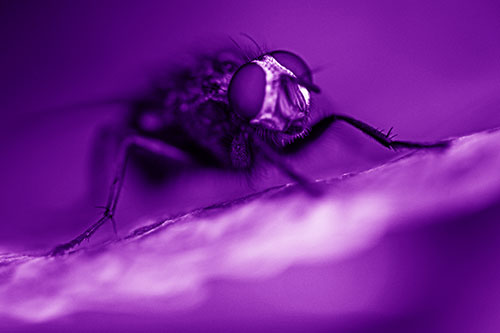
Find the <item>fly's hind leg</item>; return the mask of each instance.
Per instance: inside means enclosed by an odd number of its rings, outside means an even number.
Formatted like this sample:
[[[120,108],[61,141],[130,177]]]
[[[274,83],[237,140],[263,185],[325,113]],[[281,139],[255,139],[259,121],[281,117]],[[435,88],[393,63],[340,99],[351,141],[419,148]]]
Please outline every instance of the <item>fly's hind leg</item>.
[[[116,226],[114,218],[125,174],[130,148],[137,147],[158,155],[163,156],[171,160],[187,163],[192,163],[190,155],[183,151],[162,141],[137,135],[132,135],[125,138],[121,145],[116,163],[114,175],[109,191],[106,205],[102,207],[104,210],[103,216],[95,223],[74,239],[56,247],[48,254],[52,256],[66,253],[78,245],[86,239],[88,239],[103,225],[110,220],[116,234]]]

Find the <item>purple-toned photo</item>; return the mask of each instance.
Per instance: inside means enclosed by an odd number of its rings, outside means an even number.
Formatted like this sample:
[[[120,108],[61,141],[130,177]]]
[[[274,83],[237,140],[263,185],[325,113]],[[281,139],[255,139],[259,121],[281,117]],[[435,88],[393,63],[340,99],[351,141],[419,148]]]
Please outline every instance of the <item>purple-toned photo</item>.
[[[500,331],[500,106],[500,3],[493,1],[312,1],[300,3],[281,1],[99,1],[6,1],[0,1],[0,143],[0,332],[437,332],[496,332]]]

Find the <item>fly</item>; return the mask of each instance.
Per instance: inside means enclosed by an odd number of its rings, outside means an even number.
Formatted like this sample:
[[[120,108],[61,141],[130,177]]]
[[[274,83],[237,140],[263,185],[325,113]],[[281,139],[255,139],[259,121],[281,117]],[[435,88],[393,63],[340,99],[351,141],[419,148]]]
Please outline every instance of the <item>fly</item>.
[[[49,254],[57,255],[66,253],[94,234],[101,226],[110,220],[116,233],[115,215],[131,147],[136,147],[178,163],[194,163],[229,170],[248,172],[254,168],[257,159],[264,159],[312,194],[317,195],[318,191],[305,176],[295,171],[292,165],[285,162],[284,156],[301,149],[315,140],[335,122],[344,122],[359,130],[387,148],[392,149],[406,148],[415,149],[442,148],[447,146],[448,142],[424,143],[394,140],[391,131],[384,133],[361,121],[346,115],[330,114],[313,124],[311,114],[311,101],[321,90],[313,81],[312,71],[303,59],[293,52],[282,50],[260,53],[257,57],[247,58],[241,50],[222,52],[203,58],[195,68],[172,73],[159,85],[148,94],[130,103],[129,132],[121,143],[116,163],[115,171],[102,217],[77,237],[72,240],[53,249]]]

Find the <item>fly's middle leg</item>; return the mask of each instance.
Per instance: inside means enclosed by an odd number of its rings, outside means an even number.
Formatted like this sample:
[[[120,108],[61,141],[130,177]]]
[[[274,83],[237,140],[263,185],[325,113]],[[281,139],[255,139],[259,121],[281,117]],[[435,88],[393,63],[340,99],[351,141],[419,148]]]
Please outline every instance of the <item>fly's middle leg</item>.
[[[104,210],[103,216],[95,223],[74,239],[66,243],[59,245],[48,254],[53,256],[66,253],[78,245],[86,239],[88,239],[103,225],[110,220],[116,234],[117,232],[114,217],[122,188],[125,175],[128,158],[132,147],[136,147],[166,158],[187,164],[192,162],[191,156],[185,152],[162,141],[138,135],[130,135],[124,139],[121,145],[116,162],[114,174],[108,194],[106,205],[102,207]]]

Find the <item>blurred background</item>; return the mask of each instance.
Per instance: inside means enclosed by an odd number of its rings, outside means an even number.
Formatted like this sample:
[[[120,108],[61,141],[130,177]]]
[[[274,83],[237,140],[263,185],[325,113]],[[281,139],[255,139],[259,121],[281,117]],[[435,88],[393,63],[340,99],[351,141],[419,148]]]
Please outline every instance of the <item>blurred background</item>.
[[[93,207],[103,203],[103,194],[90,195],[94,175],[89,164],[97,145],[96,134],[101,127],[123,118],[124,106],[107,104],[90,107],[66,107],[131,95],[145,89],[155,72],[175,63],[188,64],[192,53],[216,51],[221,45],[230,45],[229,36],[250,49],[252,44],[239,34],[247,33],[267,49],[286,49],[297,53],[316,71],[314,79],[323,92],[314,106],[319,110],[347,114],[380,128],[394,127],[399,139],[430,141],[467,134],[500,126],[500,3],[493,0],[459,1],[310,1],[295,4],[285,1],[183,1],[179,3],[164,1],[4,1],[0,1],[0,153],[2,160],[0,179],[0,250],[4,252],[25,250],[36,251],[46,249],[75,235],[101,214]],[[130,228],[139,216],[168,212],[173,213],[233,198],[286,180],[270,172],[250,186],[244,180],[215,171],[194,170],[180,175],[161,188],[150,189],[137,177],[129,176],[117,218],[122,231]],[[348,127],[337,125],[314,145],[291,159],[299,170],[313,178],[333,176],[367,169],[395,156]],[[395,273],[422,247],[427,259],[442,250],[428,239],[439,238],[447,232],[418,230],[393,236],[379,247],[403,252],[390,264]],[[418,316],[413,313],[393,322],[367,316],[360,322],[367,327],[393,327],[408,330],[419,322]],[[373,255],[379,253],[375,250],[345,264],[351,275],[358,276]],[[473,217],[461,221],[489,221],[498,217],[495,212]],[[223,284],[214,286],[222,295],[233,287]],[[443,251],[454,255],[459,238]],[[119,323],[122,319],[93,314],[104,320]],[[324,278],[335,268],[318,268]],[[108,168],[113,159],[103,157],[103,170]],[[104,227],[101,237],[109,237],[110,231]],[[474,242],[479,242],[484,233],[478,232]],[[310,276],[306,280],[314,283],[315,278]]]

